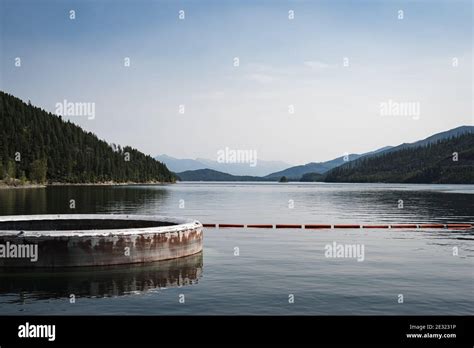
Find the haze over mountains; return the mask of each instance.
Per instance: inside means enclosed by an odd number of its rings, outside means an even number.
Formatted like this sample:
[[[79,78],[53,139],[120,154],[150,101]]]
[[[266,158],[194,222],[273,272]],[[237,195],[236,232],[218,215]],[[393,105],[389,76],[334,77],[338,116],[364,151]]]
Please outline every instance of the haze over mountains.
[[[212,169],[212,170],[238,176],[264,176],[268,174],[288,168],[290,164],[280,161],[267,161],[259,159],[257,161],[257,165],[252,167],[247,163],[220,163],[216,161],[202,158],[192,159],[179,159],[164,154],[155,157],[155,159],[167,165],[170,170],[177,173],[180,172],[204,169]]]
[[[232,176],[227,173],[208,168],[202,168],[177,173],[181,180],[188,181],[277,181],[284,177],[292,181],[340,181],[365,182],[370,180],[363,177],[360,173],[364,172],[374,180],[393,182],[439,182],[470,183],[474,181],[468,173],[471,169],[474,173],[474,164],[470,157],[474,149],[473,139],[474,135],[474,126],[461,126],[450,130],[438,133],[424,139],[411,143],[403,143],[397,146],[388,146],[363,154],[350,154],[346,156],[342,156],[326,162],[313,162],[288,168],[263,176]],[[398,171],[410,163],[411,170],[418,171],[410,176],[407,169],[406,175],[383,175],[378,172],[378,168],[389,168],[393,171]],[[449,169],[449,158],[456,151],[464,155],[457,164],[458,174]],[[396,162],[399,167],[393,168],[389,161]],[[443,179],[443,173],[449,173],[450,179]],[[415,163],[423,163],[424,167],[419,167]],[[362,165],[371,167],[362,170]],[[425,167],[429,169],[430,173],[425,172]],[[444,157],[440,157],[441,152]],[[351,168],[350,173],[347,168]]]

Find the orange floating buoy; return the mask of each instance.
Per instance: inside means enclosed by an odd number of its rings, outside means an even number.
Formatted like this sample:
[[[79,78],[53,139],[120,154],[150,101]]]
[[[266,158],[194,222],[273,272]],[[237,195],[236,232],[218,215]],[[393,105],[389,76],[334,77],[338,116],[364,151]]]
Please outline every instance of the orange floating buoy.
[[[392,228],[416,228],[419,226],[415,224],[394,224],[389,226]]]
[[[326,224],[308,224],[304,225],[298,224],[247,224],[249,225],[241,224],[202,224],[203,227],[214,228],[246,228],[291,229],[357,229],[405,229],[434,228],[463,229],[470,229],[474,228],[473,224],[465,223],[453,223],[449,224],[433,223],[431,224],[426,223],[422,224],[390,224],[368,225],[346,224],[338,224],[334,225]]]
[[[443,224],[420,224],[419,227],[422,228],[445,228],[445,225]]]
[[[452,229],[469,229],[473,228],[473,225],[471,224],[454,223],[452,224],[446,224],[447,228]]]
[[[307,224],[309,225],[304,225],[305,227],[305,229],[331,229],[332,227],[332,225],[322,224]]]
[[[248,227],[246,228],[273,228],[273,225],[271,224],[250,224],[246,226]]]
[[[360,225],[348,224],[336,224],[338,225],[334,225],[335,230],[337,228],[349,228],[356,229],[360,228]]]

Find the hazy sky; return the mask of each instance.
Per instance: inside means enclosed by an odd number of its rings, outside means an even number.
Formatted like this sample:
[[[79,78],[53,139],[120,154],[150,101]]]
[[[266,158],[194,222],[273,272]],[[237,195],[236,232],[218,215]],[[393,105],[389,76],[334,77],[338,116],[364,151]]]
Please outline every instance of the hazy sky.
[[[55,113],[55,104],[63,101],[95,103],[95,119],[71,115],[73,121],[109,142],[133,146],[151,155],[163,154],[185,158],[203,157],[215,160],[217,151],[223,148],[256,150],[260,159],[286,161],[294,164],[327,160],[344,154],[366,152],[380,147],[418,140],[437,132],[473,123],[473,20],[472,1],[208,1],[48,1],[1,0],[0,89]],[[398,115],[393,106],[416,105],[409,115]],[[390,106],[391,115],[381,114],[381,105]],[[180,9],[185,11],[185,20],[178,19]],[[125,56],[130,58],[130,67],[124,67]],[[234,57],[239,57],[239,67],[234,66]],[[17,56],[21,59],[21,67],[15,66]],[[179,105],[185,105],[184,114],[179,113]],[[76,18],[70,20],[70,10],[74,10]],[[289,19],[289,10],[294,10],[294,19]]]

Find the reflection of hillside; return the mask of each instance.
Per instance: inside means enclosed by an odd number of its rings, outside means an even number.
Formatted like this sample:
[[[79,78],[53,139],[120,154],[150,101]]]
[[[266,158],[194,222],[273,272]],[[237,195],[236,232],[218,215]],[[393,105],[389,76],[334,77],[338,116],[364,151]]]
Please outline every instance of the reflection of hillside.
[[[145,264],[141,264],[101,267],[87,267],[52,270],[29,270],[5,272],[0,273],[0,294],[18,294],[18,298],[12,302],[19,302],[25,299],[69,298],[72,293],[77,297],[102,297],[126,295],[137,291],[141,292],[168,287],[184,286],[197,283],[202,274],[203,262],[202,252],[197,254],[182,258]]]
[[[0,210],[2,215],[27,214],[42,214],[51,213],[58,214],[71,213],[70,204],[70,200],[74,199],[76,203],[74,213],[132,213],[138,211],[142,213],[146,212],[148,207],[154,213],[165,201],[170,192],[163,186],[140,186],[134,185],[132,186],[52,186],[42,189],[22,189],[0,190]]]
[[[388,190],[382,193],[371,192],[373,194],[366,194],[364,207],[370,207],[369,210],[379,213],[382,217],[382,221],[419,222],[445,222],[468,222],[472,220],[472,210],[470,203],[472,200],[472,194],[458,194],[454,195],[449,193],[432,191],[427,189],[414,192],[410,190]],[[399,200],[403,201],[403,208],[399,210],[398,205]]]
[[[21,188],[17,189],[6,189],[0,190],[0,210],[2,215],[27,214],[31,212],[36,213],[45,213],[47,205],[46,193],[47,189],[46,188],[26,189]]]

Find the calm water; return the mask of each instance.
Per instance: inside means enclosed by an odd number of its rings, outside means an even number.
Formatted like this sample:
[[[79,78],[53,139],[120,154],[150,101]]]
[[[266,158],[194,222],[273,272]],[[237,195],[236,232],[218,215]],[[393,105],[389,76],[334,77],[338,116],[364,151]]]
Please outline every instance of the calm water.
[[[138,266],[126,266],[44,272],[28,271],[0,274],[0,314],[312,314],[474,314],[474,232],[443,230],[305,230],[205,229],[204,252],[188,258]],[[86,187],[51,187],[44,189],[0,190],[0,215],[60,213],[125,213],[156,214],[191,217],[207,223],[343,223],[474,222],[474,185],[301,184],[235,183],[180,183],[175,185],[155,186]],[[362,244],[366,255],[363,263],[351,258],[325,258],[325,245],[334,243]],[[76,210],[69,209],[70,198],[76,200]],[[74,305],[69,302],[70,294],[77,296]],[[459,247],[459,256],[453,256],[453,247]],[[398,294],[403,294],[404,303],[398,303]],[[294,294],[294,303],[289,303],[289,294]],[[399,200],[403,200],[403,209],[398,208]],[[235,247],[239,247],[239,256],[234,255]],[[178,302],[182,293],[186,303]]]

